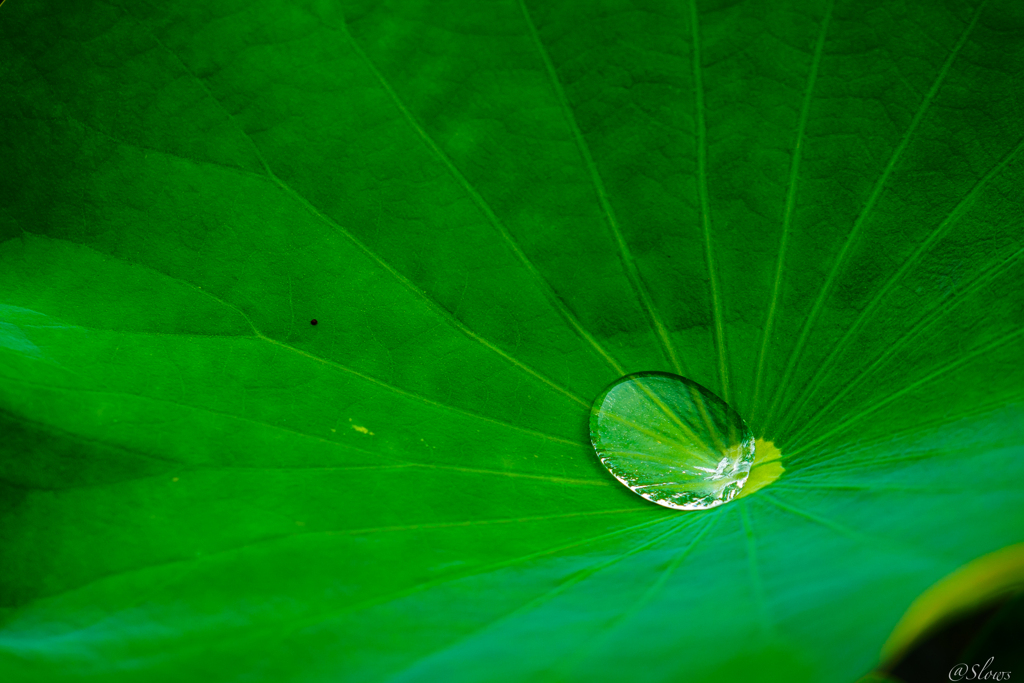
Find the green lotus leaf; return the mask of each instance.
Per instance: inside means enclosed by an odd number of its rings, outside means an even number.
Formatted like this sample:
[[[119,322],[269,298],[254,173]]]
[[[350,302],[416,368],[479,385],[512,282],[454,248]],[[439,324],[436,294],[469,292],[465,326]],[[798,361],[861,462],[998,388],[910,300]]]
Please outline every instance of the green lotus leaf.
[[[0,438],[0,679],[6,682],[145,681],[852,681],[872,670],[899,618],[925,589],[975,558],[1024,541],[1024,286],[1024,13],[1018,0],[884,3],[859,0],[392,2],[305,0],[123,2],[7,0],[0,16]],[[709,389],[782,455],[745,495],[707,511],[678,511],[650,504],[617,482],[601,465],[587,434],[592,401],[617,378],[636,372],[671,372]]]

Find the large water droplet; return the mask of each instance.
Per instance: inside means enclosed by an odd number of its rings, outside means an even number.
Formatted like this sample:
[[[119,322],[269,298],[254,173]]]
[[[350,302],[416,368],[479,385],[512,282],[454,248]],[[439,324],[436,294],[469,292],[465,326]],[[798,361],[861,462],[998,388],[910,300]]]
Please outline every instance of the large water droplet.
[[[746,483],[755,456],[755,441],[752,433],[737,413],[711,391],[686,378],[662,372],[644,372],[626,376],[616,381],[595,400],[590,417],[591,440],[601,461],[614,477],[640,496],[665,507],[690,510],[711,508],[732,500]]]

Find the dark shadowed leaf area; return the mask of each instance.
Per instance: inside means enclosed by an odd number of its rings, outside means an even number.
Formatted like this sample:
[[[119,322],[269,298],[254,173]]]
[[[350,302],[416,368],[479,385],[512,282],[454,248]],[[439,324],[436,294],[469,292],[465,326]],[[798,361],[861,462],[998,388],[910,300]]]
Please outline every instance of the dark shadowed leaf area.
[[[0,10],[0,636],[0,679],[6,682],[249,681],[852,681],[877,666],[882,645],[906,608],[927,587],[973,558],[1024,540],[1024,239],[1024,5],[1017,0],[872,2],[853,0],[506,0],[7,1]],[[612,479],[588,440],[590,403],[618,377],[643,370],[683,375],[721,397],[761,439],[780,448],[785,473],[762,490],[709,510],[682,512],[650,504]]]
[[[1011,680],[1013,672],[1024,671],[1024,652],[1020,644],[1020,633],[1024,632],[1024,593],[983,605],[948,623],[941,624],[907,652],[900,661],[886,667],[891,683],[931,683],[935,681],[990,681],[997,682]]]

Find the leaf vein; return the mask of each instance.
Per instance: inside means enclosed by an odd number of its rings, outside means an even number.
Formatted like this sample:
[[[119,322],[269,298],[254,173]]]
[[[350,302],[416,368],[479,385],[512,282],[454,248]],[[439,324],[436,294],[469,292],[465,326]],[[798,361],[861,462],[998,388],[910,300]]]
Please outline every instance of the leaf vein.
[[[789,412],[789,416],[780,426],[779,431],[783,433],[792,420],[813,396],[820,381],[845,349],[852,338],[868,320],[888,292],[909,272],[919,263],[924,256],[948,231],[958,220],[964,216],[985,187],[1000,172],[1024,149],[1024,138],[1018,144],[977,181],[971,189],[918,247],[915,251],[876,293],[815,373],[807,385],[809,389]]]
[[[924,331],[942,320],[951,313],[971,295],[996,279],[1019,262],[1024,253],[1024,246],[984,272],[965,288],[958,292],[948,294],[937,302],[914,326],[893,343],[889,345],[865,368],[854,377],[843,383],[842,387],[827,403],[816,411],[792,437],[791,442],[795,448],[803,435],[808,433],[812,426],[822,419],[841,399],[863,383],[866,379]]]
[[[751,423],[755,422],[760,407],[759,400],[762,386],[764,365],[773,329],[781,287],[782,276],[795,203],[804,138],[814,89],[834,4],[833,0],[828,1],[815,46],[801,108],[792,158],[785,202],[781,235],[772,287],[772,291],[757,358],[753,394],[751,402]]]
[[[229,118],[249,141],[268,176],[279,188],[347,240],[368,258],[391,275],[411,293],[423,301],[428,308],[468,338],[482,345],[519,370],[535,378],[550,389],[589,409],[589,403],[476,333],[439,303],[424,290],[416,285],[339,223],[316,208],[310,201],[275,174],[259,147],[248,133],[212,93],[204,80],[195,75],[188,66],[174,51],[169,49],[154,33],[150,33],[154,40],[178,61],[182,68],[198,82],[212,100],[217,103]]]
[[[639,272],[634,259],[622,233],[602,180],[589,148],[579,127],[554,66],[525,4],[525,0],[518,0],[519,6],[534,43],[559,101],[561,109],[573,136],[574,141],[585,163],[607,223],[620,253],[621,263],[660,343],[662,350],[678,374],[683,374],[682,367],[669,337],[667,329],[662,321]]]
[[[704,99],[702,55],[697,0],[689,0],[691,39],[693,54],[691,60],[694,83],[695,106],[697,134],[698,188],[700,217],[705,255],[712,301],[712,309],[714,324],[714,334],[717,356],[722,398],[728,404],[730,400],[729,375],[723,316],[722,296],[719,287],[719,277],[713,250],[710,211],[710,201],[707,175],[707,159],[706,108]]]
[[[441,162],[498,232],[512,253],[526,269],[552,306],[580,338],[584,341],[619,374],[624,374],[624,370],[614,357],[590,334],[547,279],[543,275],[495,213],[489,203],[472,185],[450,157],[427,132],[404,103],[382,73],[358,43],[345,24],[344,31],[348,40],[397,108],[422,141]]]
[[[893,153],[890,157],[853,225],[822,286],[803,325],[765,420],[767,424],[783,400],[807,340],[828,294],[846,261],[847,256],[856,240],[867,218],[871,213],[889,177],[897,165],[929,108],[932,101],[940,89],[952,65],[980,17],[987,0],[983,0],[976,9],[971,19],[940,69],[931,87],[922,100],[910,123]]]
[[[961,357],[942,366],[921,379],[910,384],[898,391],[885,398],[875,402],[869,407],[855,414],[832,429],[792,453],[790,457],[794,457],[799,452],[803,452],[817,444],[830,438],[856,422],[883,408],[904,395],[937,378],[960,367],[987,352],[1009,343],[1024,334],[1024,328],[1020,328]],[[829,458],[818,462],[827,462],[834,458]]]

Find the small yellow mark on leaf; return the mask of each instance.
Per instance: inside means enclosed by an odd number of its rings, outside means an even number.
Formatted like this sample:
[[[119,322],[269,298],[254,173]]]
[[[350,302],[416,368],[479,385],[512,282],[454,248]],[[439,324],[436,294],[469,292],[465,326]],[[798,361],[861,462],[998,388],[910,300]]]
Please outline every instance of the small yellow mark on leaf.
[[[172,477],[172,482],[178,482],[179,480],[179,478],[178,477],[174,477],[173,479]]]
[[[749,477],[743,488],[736,497],[738,499],[749,495],[767,486],[777,480],[784,471],[781,461],[781,452],[771,442],[758,438],[755,443],[755,457]]]
[[[357,425],[353,425],[352,427],[354,430],[363,434],[374,435],[373,431],[370,431],[365,427]]]

